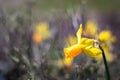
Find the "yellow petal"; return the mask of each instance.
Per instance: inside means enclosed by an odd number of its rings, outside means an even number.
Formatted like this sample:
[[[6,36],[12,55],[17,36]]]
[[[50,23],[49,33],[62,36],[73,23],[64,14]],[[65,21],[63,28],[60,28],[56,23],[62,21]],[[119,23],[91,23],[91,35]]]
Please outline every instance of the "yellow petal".
[[[95,36],[97,32],[97,25],[94,21],[90,20],[88,21],[87,22],[85,26],[84,34],[87,36],[89,35],[90,36]]]
[[[35,26],[35,31],[38,32],[42,32],[43,30],[47,30],[49,26],[46,22],[43,22],[39,23],[39,24]]]
[[[112,42],[115,42],[116,39],[115,38],[109,30],[107,30],[100,32],[99,37],[99,39],[102,41],[108,41],[108,40]]]
[[[96,48],[92,48],[94,47],[91,48],[87,49],[89,48],[85,49],[87,48],[83,49],[83,53],[84,53],[89,56],[92,57],[97,58],[101,53],[102,55],[102,51],[100,49]]]
[[[80,54],[82,51],[82,47],[80,45],[76,44],[70,47],[66,48],[64,48],[65,57],[66,56],[68,58],[73,58]]]
[[[76,34],[78,43],[79,45],[81,37],[82,33],[82,24],[80,24],[80,26]]]
[[[82,38],[81,37],[80,44],[80,45],[84,45],[86,47],[92,46],[93,48],[94,44],[94,39]]]
[[[43,22],[39,23],[39,24],[35,26],[35,31],[33,32],[36,32],[42,35],[43,38],[46,39],[50,37],[51,35],[48,23],[44,22]]]
[[[94,39],[92,39],[82,38],[81,40],[81,44],[84,45],[83,49],[83,53],[84,53],[92,57],[96,57],[103,52],[99,49],[94,47]]]

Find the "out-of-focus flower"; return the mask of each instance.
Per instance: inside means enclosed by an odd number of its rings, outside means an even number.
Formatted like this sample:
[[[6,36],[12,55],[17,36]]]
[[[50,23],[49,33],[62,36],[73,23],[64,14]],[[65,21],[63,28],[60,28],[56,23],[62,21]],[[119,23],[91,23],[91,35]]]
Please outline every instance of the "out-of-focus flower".
[[[99,36],[99,40],[104,50],[106,58],[108,62],[112,62],[115,58],[115,54],[114,56],[111,52],[111,47],[112,45],[111,44],[116,41],[115,35],[114,37],[111,32],[109,30],[105,30],[101,32],[100,31],[98,38]],[[101,55],[97,58],[100,62],[102,59],[102,55]]]
[[[65,67],[71,67],[71,66],[73,62],[73,58],[68,58],[64,57],[63,59],[59,59],[57,63],[58,67],[62,68]]]
[[[99,33],[99,40],[103,42],[106,41],[115,42],[116,40],[115,36],[113,36],[109,30],[105,30]]]
[[[94,41],[96,40],[92,39],[84,38],[81,37],[82,33],[82,25],[80,25],[80,27],[77,32],[76,34],[77,38],[77,44],[75,44],[69,47],[65,48],[64,49],[65,57],[69,58],[73,58],[77,56],[78,55],[83,52],[84,53],[92,57],[96,57],[103,52],[98,48],[94,46]]]
[[[49,25],[45,22],[42,22],[40,23],[36,26],[35,27],[32,38],[34,42],[39,43],[43,40],[48,38],[52,35],[50,35]]]
[[[42,38],[41,34],[37,33],[34,33],[32,37],[32,38],[34,42],[38,43],[42,42]]]
[[[85,26],[85,30],[84,28],[83,34],[86,36],[90,36],[95,37],[97,32],[97,25],[94,21],[91,20],[87,21],[87,22]]]

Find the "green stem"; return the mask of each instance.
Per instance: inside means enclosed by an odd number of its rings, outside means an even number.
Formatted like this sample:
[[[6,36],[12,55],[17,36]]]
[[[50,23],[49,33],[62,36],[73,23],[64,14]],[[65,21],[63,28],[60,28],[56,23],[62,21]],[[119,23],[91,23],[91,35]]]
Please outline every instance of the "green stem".
[[[100,48],[102,52],[103,59],[105,68],[106,70],[107,80],[111,80],[110,75],[109,69],[105,55],[103,48],[100,46]]]

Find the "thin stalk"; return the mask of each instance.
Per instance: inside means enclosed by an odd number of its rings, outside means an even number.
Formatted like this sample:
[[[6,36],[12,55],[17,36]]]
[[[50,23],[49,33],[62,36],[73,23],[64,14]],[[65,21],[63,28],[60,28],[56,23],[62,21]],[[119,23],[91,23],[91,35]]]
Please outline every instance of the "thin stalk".
[[[110,75],[109,69],[105,55],[103,48],[100,46],[101,52],[102,50],[102,55],[104,63],[104,64],[106,70],[107,80],[111,80]]]

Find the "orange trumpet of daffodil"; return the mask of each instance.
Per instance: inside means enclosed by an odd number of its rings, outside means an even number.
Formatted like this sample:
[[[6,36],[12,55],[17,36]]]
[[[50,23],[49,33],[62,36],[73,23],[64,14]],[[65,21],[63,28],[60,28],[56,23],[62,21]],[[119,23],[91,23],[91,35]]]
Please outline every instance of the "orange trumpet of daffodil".
[[[64,49],[65,57],[69,58],[73,58],[77,56],[81,53],[84,53],[90,56],[95,58],[100,54],[102,54],[102,51],[98,48],[94,46],[95,40],[93,39],[83,38],[81,37],[82,33],[82,24],[81,24],[79,29],[78,30],[76,34],[77,38],[77,44],[75,44],[69,47],[65,48]]]

